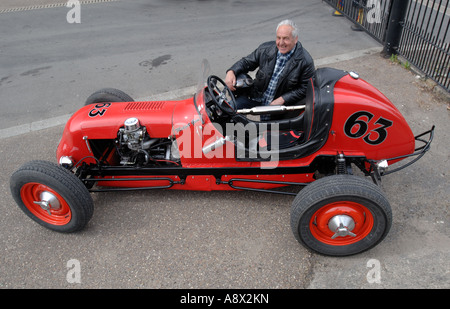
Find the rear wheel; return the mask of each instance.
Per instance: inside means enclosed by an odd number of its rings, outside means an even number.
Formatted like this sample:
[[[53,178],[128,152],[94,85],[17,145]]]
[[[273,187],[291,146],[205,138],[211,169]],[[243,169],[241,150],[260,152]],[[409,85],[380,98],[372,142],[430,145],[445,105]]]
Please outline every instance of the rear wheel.
[[[95,92],[89,96],[85,103],[85,105],[89,105],[94,103],[113,102],[132,102],[134,101],[129,95],[122,91],[114,88],[105,88],[99,90]]]
[[[18,205],[22,210],[26,214],[32,219],[45,227],[55,231],[68,233],[78,231],[84,228],[93,215],[93,200],[88,190],[78,178],[67,170],[53,163],[45,161],[32,161],[25,164],[12,175],[10,180],[10,184],[12,195]]]
[[[348,175],[336,175],[320,179],[305,187],[296,197],[291,208],[291,225],[295,238],[303,245],[321,254],[335,256],[345,256],[360,253],[373,247],[383,240],[389,231],[392,223],[392,214],[389,202],[378,186],[359,177]]]

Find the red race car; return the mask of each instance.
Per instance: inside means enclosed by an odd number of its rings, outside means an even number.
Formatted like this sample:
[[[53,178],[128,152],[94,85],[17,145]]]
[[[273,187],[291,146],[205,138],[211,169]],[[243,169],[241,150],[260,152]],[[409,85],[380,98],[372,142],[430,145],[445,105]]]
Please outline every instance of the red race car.
[[[393,220],[389,202],[379,186],[382,176],[406,167],[423,156],[430,147],[435,127],[415,137],[401,113],[383,94],[354,73],[330,68],[318,69],[308,86],[307,97],[296,106],[265,106],[241,110],[235,109],[235,96],[220,78],[210,75],[192,98],[176,101],[135,102],[127,94],[115,89],[103,89],[89,97],[85,106],[76,112],[67,123],[57,151],[57,164],[45,161],[32,161],[19,168],[11,177],[11,192],[19,207],[30,217],[47,228],[61,232],[75,232],[84,228],[93,215],[93,201],[89,192],[105,192],[117,190],[169,189],[192,190],[244,190],[295,195],[291,210],[291,226],[295,238],[306,247],[324,255],[341,256],[356,254],[374,247],[387,235]],[[254,115],[270,114],[278,120],[260,121]],[[280,188],[286,186],[305,186],[297,193]],[[395,169],[386,169],[390,165],[409,157]],[[239,79],[240,84],[251,85],[251,78]]]

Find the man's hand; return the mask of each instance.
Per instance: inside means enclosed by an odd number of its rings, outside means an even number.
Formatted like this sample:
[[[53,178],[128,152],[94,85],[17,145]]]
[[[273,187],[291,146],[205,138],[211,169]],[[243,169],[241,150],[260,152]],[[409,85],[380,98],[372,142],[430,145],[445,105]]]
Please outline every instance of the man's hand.
[[[283,105],[285,103],[285,99],[284,101],[283,97],[280,97],[276,99],[269,104],[273,106],[279,105]]]
[[[235,88],[236,82],[236,78],[235,73],[231,70],[227,72],[225,80],[225,83],[231,91],[235,91],[237,89]]]

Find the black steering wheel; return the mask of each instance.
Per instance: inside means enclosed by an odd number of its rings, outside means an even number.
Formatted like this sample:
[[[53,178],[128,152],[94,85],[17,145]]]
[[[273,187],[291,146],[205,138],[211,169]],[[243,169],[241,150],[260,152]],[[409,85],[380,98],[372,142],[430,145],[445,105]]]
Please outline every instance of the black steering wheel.
[[[207,78],[207,85],[208,91],[211,97],[214,104],[222,111],[226,114],[231,116],[236,113],[236,103],[235,96],[223,80],[216,76],[212,75]]]

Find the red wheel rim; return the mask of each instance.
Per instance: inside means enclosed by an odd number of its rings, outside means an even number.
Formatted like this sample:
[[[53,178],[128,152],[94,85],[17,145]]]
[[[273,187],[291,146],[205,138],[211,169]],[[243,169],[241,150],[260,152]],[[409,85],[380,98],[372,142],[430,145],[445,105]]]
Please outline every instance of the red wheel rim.
[[[317,240],[326,244],[336,246],[341,246],[353,244],[365,238],[372,230],[374,223],[373,215],[366,207],[358,203],[349,201],[341,201],[328,204],[317,210],[310,219],[309,227],[312,234]],[[348,216],[354,221],[354,228],[350,231],[356,236],[339,236],[332,238],[336,233],[329,228],[329,221],[338,216]]]
[[[66,201],[56,191],[49,187],[38,183],[28,183],[22,186],[20,193],[22,201],[30,212],[39,219],[49,224],[56,225],[64,225],[70,222],[72,215],[70,207]],[[52,194],[57,200],[59,204],[57,209],[50,207],[50,215],[48,211],[44,209],[39,205],[34,202],[41,202],[41,193],[46,192]]]

